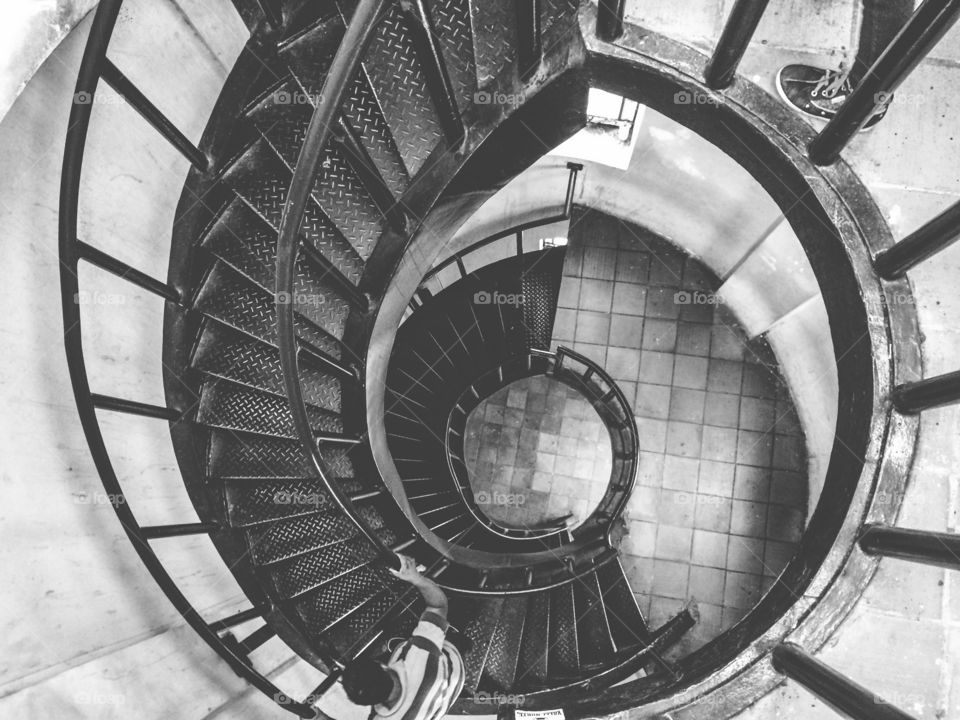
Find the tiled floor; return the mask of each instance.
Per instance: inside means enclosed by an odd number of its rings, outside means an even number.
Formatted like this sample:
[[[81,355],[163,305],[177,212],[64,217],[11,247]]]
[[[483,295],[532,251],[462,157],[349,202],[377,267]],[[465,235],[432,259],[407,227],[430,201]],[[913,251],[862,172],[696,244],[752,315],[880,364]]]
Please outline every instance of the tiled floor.
[[[628,534],[622,547],[624,564],[639,602],[656,627],[693,599],[698,603],[702,620],[672,654],[681,655],[705,643],[741,618],[784,567],[804,527],[807,499],[805,443],[789,394],[779,375],[775,358],[761,338],[750,343],[726,310],[709,302],[719,282],[703,265],[654,235],[613,219],[590,214],[571,230],[553,343],[567,345],[601,363],[633,401],[642,446],[638,484],[627,509]]]
[[[527,527],[570,514],[570,525],[582,521],[592,512],[605,492],[612,468],[612,455],[606,428],[594,409],[577,391],[552,378],[538,376],[514,382],[483,401],[469,416],[466,429],[465,452],[471,484],[477,503],[491,519],[517,527]]]

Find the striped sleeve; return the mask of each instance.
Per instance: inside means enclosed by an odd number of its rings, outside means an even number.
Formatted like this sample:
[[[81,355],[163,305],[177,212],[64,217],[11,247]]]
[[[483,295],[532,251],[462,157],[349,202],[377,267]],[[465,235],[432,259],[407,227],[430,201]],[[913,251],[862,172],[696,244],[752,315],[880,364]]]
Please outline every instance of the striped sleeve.
[[[411,639],[419,638],[423,638],[438,652],[442,649],[444,640],[449,624],[442,616],[432,610],[427,610],[422,615],[419,622],[414,631]]]

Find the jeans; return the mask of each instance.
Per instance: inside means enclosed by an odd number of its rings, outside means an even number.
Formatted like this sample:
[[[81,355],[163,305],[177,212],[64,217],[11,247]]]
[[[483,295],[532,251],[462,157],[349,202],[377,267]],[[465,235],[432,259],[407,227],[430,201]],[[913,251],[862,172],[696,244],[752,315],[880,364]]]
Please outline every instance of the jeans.
[[[854,86],[858,83],[908,21],[914,10],[913,0],[862,0],[863,9],[858,51],[849,77]]]

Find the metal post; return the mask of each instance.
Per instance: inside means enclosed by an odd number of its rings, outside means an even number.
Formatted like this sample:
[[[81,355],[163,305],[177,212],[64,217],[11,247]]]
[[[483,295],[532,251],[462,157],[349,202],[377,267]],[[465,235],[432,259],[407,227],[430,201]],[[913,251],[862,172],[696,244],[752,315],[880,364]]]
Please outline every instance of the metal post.
[[[573,201],[575,193],[576,182],[578,174],[584,167],[581,163],[568,162],[567,167],[569,171],[568,180],[564,205],[564,217],[569,218],[571,214]]]
[[[960,371],[954,372],[900,385],[893,392],[893,403],[898,411],[905,414],[914,414],[924,410],[960,402]]]
[[[956,21],[960,15],[960,0],[925,0],[900,32],[868,71],[844,104],[809,146],[809,157],[817,165],[827,165],[836,161],[840,153],[854,136],[884,103],[889,101],[890,96]]]
[[[866,525],[863,530],[859,543],[862,550],[870,555],[880,555],[925,564],[934,565],[960,571],[960,534],[927,532],[918,530],[874,525]]]
[[[717,45],[712,56],[708,62],[705,71],[706,84],[715,91],[728,87],[733,81],[736,71],[762,17],[770,0],[737,0],[727,20]]]
[[[889,704],[877,695],[849,679],[815,658],[800,647],[792,643],[783,643],[773,650],[772,656],[774,668],[779,672],[794,680],[839,712],[855,720],[913,720],[913,718],[897,708]]]
[[[916,265],[948,247],[960,237],[960,201],[890,248],[880,253],[875,260],[875,267],[880,276],[886,279],[895,279],[903,277],[905,273]]]
[[[597,33],[602,40],[609,42],[616,40],[623,34],[624,26],[623,20],[625,12],[626,0],[598,0]]]

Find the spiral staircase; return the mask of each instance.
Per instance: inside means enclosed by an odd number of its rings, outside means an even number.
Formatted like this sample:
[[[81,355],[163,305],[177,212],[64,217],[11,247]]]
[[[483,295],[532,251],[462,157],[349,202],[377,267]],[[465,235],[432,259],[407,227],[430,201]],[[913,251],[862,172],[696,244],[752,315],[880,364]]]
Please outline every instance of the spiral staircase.
[[[734,73],[766,3],[738,1],[710,61],[689,47],[623,22],[624,3],[562,0],[379,0],[234,2],[251,35],[225,84],[199,146],[194,146],[106,56],[122,0],[101,1],[84,55],[76,92],[93,97],[101,79],[122,95],[190,162],[165,281],[147,275],[78,238],[77,213],[90,103],[73,104],[59,213],[66,349],[81,420],[107,493],[124,496],[98,425],[98,411],[129,413],[167,421],[184,482],[201,522],[146,526],[127,502],[113,506],[136,550],[175,608],[235,672],[291,713],[310,718],[351,658],[382,653],[386,642],[411,630],[421,610],[419,596],[389,573],[399,552],[412,555],[448,593],[454,630],[470,638],[466,684],[454,713],[561,708],[568,718],[628,712],[634,717],[729,717],[789,677],[853,718],[909,717],[814,658],[865,588],[883,555],[956,568],[957,538],[894,527],[899,503],[875,503],[877,496],[902,498],[921,410],[960,399],[960,374],[911,381],[921,358],[906,340],[918,331],[908,308],[883,302],[886,293],[911,292],[903,274],[952,240],[955,210],[895,246],[868,192],[838,154],[868,116],[877,92],[892,90],[960,13],[958,3],[927,1],[835,121],[817,136],[760,90]],[[741,623],[697,652],[671,663],[661,656],[697,622],[692,608],[653,628],[641,612],[619,557],[619,521],[637,471],[637,429],[629,405],[603,367],[565,347],[550,348],[564,250],[524,248],[524,226],[507,228],[493,239],[517,235],[516,253],[467,274],[460,253],[443,263],[460,268],[459,280],[435,295],[414,280],[388,363],[369,350],[379,322],[399,310],[387,302],[415,243],[428,232],[437,244],[507,181],[584,124],[590,86],[618,90],[689,125],[742,162],[787,210],[825,293],[841,388],[838,444],[819,506],[794,557],[775,585]],[[610,431],[615,461],[608,492],[593,515],[577,527],[504,528],[489,520],[472,502],[463,454],[463,428],[471,408],[515,379],[548,374],[587,396]],[[84,368],[76,269],[81,260],[113,273],[164,299],[165,407],[92,392]],[[196,534],[208,535],[251,602],[250,609],[215,621],[200,617],[166,571],[150,543]],[[304,697],[287,697],[250,659],[254,650],[276,636],[317,669],[316,687]],[[477,292],[525,296],[523,305],[476,304]],[[711,98],[709,106],[671,103],[678,89]],[[368,422],[369,397],[380,392],[386,409],[377,424]],[[263,625],[240,639],[231,630],[259,617]],[[564,214],[573,212],[573,167]]]

